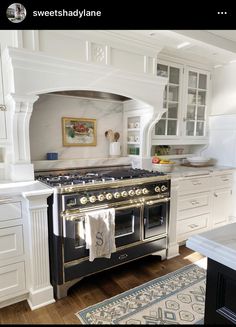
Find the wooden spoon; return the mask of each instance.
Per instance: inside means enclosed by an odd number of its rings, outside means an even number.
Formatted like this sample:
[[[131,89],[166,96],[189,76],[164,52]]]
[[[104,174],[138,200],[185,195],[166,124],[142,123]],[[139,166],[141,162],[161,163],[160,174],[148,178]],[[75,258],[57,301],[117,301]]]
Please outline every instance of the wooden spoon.
[[[117,142],[120,137],[120,134],[117,132],[115,132],[114,135],[114,141]]]

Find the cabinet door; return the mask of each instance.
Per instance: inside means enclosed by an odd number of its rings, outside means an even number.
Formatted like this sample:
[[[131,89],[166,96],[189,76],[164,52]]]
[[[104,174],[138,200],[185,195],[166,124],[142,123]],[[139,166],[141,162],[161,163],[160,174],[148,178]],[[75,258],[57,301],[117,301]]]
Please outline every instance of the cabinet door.
[[[179,133],[180,108],[181,92],[181,87],[183,67],[181,65],[165,63],[163,62],[158,62],[157,67],[157,76],[168,77],[168,82],[165,88],[163,99],[163,108],[167,109],[167,112],[163,114],[161,118],[155,126],[154,131],[154,135],[163,136],[177,136]]]
[[[231,213],[232,201],[232,193],[231,189],[217,189],[214,191],[213,198],[214,198],[213,203],[213,226],[216,227],[228,223],[229,217]]]
[[[6,139],[6,120],[5,111],[0,109],[0,139]]]
[[[185,136],[192,137],[205,137],[206,133],[207,104],[209,88],[209,73],[204,71],[188,68],[185,76],[186,82],[186,91],[185,95],[186,101],[185,108],[184,125]]]

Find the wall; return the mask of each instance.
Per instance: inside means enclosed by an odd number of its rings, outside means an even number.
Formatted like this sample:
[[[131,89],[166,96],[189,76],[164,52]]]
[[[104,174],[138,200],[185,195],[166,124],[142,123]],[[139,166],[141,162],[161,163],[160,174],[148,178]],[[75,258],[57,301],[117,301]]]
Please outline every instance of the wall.
[[[236,114],[236,63],[232,63],[219,68],[215,68],[213,75],[213,94],[212,98],[211,115],[215,115]]]
[[[32,161],[37,160],[44,160],[47,152],[59,152],[59,159],[86,158],[101,158],[108,157],[108,142],[105,138],[104,134],[107,129],[111,129],[120,133],[121,137],[120,141],[122,142],[122,118],[123,106],[120,102],[81,98],[55,95],[41,95],[35,104],[30,122],[30,143],[31,157]],[[63,147],[62,142],[62,135],[61,118],[64,117],[72,117],[97,119],[97,146],[77,147]]]

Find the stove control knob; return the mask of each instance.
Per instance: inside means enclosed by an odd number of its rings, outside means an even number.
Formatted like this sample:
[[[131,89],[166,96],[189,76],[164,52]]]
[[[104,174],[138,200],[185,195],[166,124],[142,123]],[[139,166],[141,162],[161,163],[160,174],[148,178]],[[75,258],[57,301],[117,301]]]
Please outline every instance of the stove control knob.
[[[113,196],[112,197],[112,193],[107,193],[106,195],[106,199],[109,200],[111,200]]]
[[[99,194],[97,198],[98,198],[99,201],[103,201],[105,198],[106,197],[102,194]]]
[[[136,195],[141,195],[142,191],[141,189],[137,189],[135,192]]]
[[[127,191],[122,191],[121,194],[122,197],[127,197],[128,195]]]
[[[120,196],[120,192],[115,192],[114,194],[114,198],[118,199]]]
[[[93,203],[96,201],[96,196],[92,195],[94,196],[90,196],[89,199],[90,202]]]
[[[161,191],[163,192],[167,190],[167,187],[164,185],[161,186]]]
[[[89,200],[85,197],[81,197],[83,198],[80,198],[80,203],[82,204],[86,204],[88,201]]]
[[[143,188],[142,191],[143,194],[148,194],[149,192],[147,188]]]
[[[135,191],[133,190],[129,190],[128,193],[130,196],[134,196],[135,195]]]
[[[161,190],[159,186],[156,186],[155,188],[155,192],[159,193]]]

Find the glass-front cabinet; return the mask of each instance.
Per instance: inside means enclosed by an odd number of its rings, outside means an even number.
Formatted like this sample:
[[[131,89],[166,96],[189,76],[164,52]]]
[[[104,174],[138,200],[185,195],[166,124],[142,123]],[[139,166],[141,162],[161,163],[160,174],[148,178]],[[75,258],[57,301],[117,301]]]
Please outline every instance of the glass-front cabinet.
[[[168,80],[163,97],[163,107],[166,111],[155,125],[153,132],[153,144],[174,144],[180,141],[184,141],[188,143],[194,139],[197,143],[197,139],[202,142],[207,137],[207,114],[209,91],[210,71],[199,69],[183,63],[166,62],[164,61],[158,60],[157,65],[157,76],[167,77]],[[161,142],[165,139],[165,143]]]
[[[157,76],[168,77],[168,82],[165,88],[163,100],[163,108],[166,108],[168,110],[162,116],[155,126],[155,132],[154,130],[155,135],[164,136],[177,136],[179,132],[180,108],[181,104],[180,99],[181,101],[181,94],[182,90],[181,87],[182,67],[174,64],[157,63]]]
[[[185,126],[184,130],[185,132],[185,136],[191,136],[202,137],[206,135],[206,126],[207,104],[207,100],[209,88],[209,73],[201,71],[197,71],[188,67],[186,76],[187,80],[186,97],[186,113],[183,119]]]

